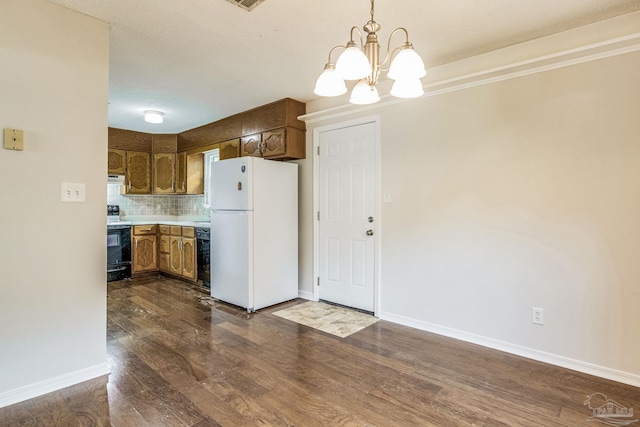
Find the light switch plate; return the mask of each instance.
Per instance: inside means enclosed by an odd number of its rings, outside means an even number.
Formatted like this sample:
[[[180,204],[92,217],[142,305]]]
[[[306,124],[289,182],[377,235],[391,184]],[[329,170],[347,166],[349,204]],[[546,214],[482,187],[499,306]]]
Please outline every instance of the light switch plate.
[[[8,129],[4,129],[4,148],[9,150],[13,150],[22,151],[24,144],[24,134],[23,130],[16,129],[12,129],[6,128]]]
[[[83,183],[67,183],[63,182],[61,185],[61,201],[64,202],[85,203],[86,199],[86,185]]]

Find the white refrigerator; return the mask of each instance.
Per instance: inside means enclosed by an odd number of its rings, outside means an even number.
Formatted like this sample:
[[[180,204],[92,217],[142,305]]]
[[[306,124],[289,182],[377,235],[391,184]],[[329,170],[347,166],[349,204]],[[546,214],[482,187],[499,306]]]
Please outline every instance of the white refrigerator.
[[[242,307],[250,312],[298,297],[298,173],[296,164],[251,157],[242,157],[212,163],[210,176],[211,202],[211,296],[222,301]]]

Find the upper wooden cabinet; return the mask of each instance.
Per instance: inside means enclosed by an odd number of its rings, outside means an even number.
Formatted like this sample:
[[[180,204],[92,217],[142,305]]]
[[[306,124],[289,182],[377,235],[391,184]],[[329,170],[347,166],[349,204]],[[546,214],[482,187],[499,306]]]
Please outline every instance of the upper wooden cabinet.
[[[241,138],[241,156],[247,156],[262,157],[262,134],[255,134],[257,135],[252,135]]]
[[[306,145],[305,136],[305,132],[301,130],[293,128],[282,128],[241,138],[241,156],[248,156],[263,157],[267,159],[297,159],[304,158]]]
[[[269,159],[300,159],[305,158],[306,146],[305,131],[294,128],[287,127],[263,133],[263,140],[262,145],[263,157]]]
[[[190,156],[201,154],[212,147],[219,147],[220,160],[241,156],[260,156],[273,160],[285,160],[302,159],[306,158],[305,123],[297,118],[306,112],[306,104],[289,98],[281,100],[174,135],[164,134],[150,134],[113,128],[109,128],[109,173],[119,174],[123,173],[118,157],[124,158],[123,152],[146,152],[153,161],[153,167],[148,168],[153,175],[153,194],[203,194],[204,164],[201,158]],[[147,194],[151,192],[151,178],[149,178],[149,190],[133,189],[129,192],[136,194]],[[162,154],[174,154],[173,173],[169,173],[171,159],[167,156],[155,156]],[[170,176],[173,180],[170,192],[167,182]],[[139,166],[135,173],[140,174]]]
[[[298,117],[305,114],[306,110],[305,104],[289,98],[286,98],[275,102],[270,103],[242,113],[242,136],[253,134],[284,127],[291,127],[305,130],[305,123],[299,120]]]
[[[265,140],[261,136],[266,132],[286,130],[285,144],[286,148],[281,154],[269,153],[268,158],[281,160],[302,159],[306,156],[306,145],[304,135],[306,127],[304,122],[297,118],[306,113],[306,107],[304,103],[288,98],[255,108],[215,122],[178,134],[177,141],[178,151],[186,150],[190,152],[201,147],[207,147],[220,143],[221,147],[221,159],[235,157],[223,155],[222,147],[227,141],[241,139],[239,155],[246,156],[260,156],[263,150],[261,145],[256,146],[251,138],[262,138],[259,144]],[[289,128],[298,130],[289,132]]]
[[[149,153],[145,152],[127,151],[126,193],[131,194],[149,194],[151,191],[151,163]]]
[[[110,149],[108,151],[108,174],[113,175],[125,175],[126,171],[126,150]]]
[[[175,185],[176,179],[175,169],[176,155],[172,153],[154,153],[153,157],[154,161],[153,166],[153,194],[175,194]]]
[[[219,159],[221,160],[239,157],[240,143],[240,139],[232,139],[219,144]]]
[[[187,194],[204,194],[204,153],[194,153],[186,156],[186,182]]]
[[[116,149],[130,151],[140,151],[151,152],[152,134],[109,127],[108,130],[108,149]]]
[[[179,194],[183,194],[187,193],[187,156],[185,150],[176,154],[175,172],[176,176],[175,183],[175,193]]]
[[[233,139],[238,138],[243,135],[242,130],[242,115],[234,115],[178,134],[178,151],[188,150],[199,147]]]

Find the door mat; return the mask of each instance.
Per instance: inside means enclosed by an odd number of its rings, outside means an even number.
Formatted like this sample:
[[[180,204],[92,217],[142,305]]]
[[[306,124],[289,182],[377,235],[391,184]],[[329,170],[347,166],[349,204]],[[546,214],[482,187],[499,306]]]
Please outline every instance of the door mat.
[[[372,324],[376,323],[379,319],[373,316],[347,308],[332,305],[321,302],[309,301],[272,313],[277,316],[343,338],[361,330]]]

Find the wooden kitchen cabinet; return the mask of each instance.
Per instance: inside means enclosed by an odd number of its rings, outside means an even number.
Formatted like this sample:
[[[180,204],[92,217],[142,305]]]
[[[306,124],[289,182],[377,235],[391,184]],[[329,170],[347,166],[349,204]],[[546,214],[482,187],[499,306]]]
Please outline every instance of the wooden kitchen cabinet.
[[[239,157],[240,145],[240,138],[233,139],[219,143],[219,159],[222,160],[226,159]]]
[[[262,149],[264,158],[272,158],[285,157],[287,153],[287,147],[293,145],[290,141],[287,145],[287,129],[285,128],[263,133]]]
[[[108,175],[125,175],[126,171],[126,160],[127,162],[126,154],[126,150],[112,149],[108,149]]]
[[[151,167],[150,154],[147,152],[127,151],[126,191],[129,194],[151,194]]]
[[[181,151],[183,152],[176,153],[175,172],[176,177],[175,180],[175,194],[184,194],[188,192],[187,183],[187,156],[186,151]]]
[[[281,160],[304,159],[306,156],[306,131],[295,128],[288,127],[262,133],[262,145],[263,157],[267,159],[277,159]]]
[[[176,172],[176,153],[154,153],[153,157],[154,161],[153,166],[153,194],[175,194]]]
[[[262,157],[262,134],[257,134],[246,136],[241,138],[241,156],[245,156]]]
[[[204,155],[202,152],[186,155],[186,194],[204,194]]]
[[[241,138],[241,156],[248,156],[261,157],[272,160],[287,160],[305,158],[305,151],[306,145],[305,132],[295,128],[286,127],[253,135],[247,136]]]
[[[196,246],[195,231],[193,227],[187,227],[171,226],[169,266],[169,272],[178,276],[192,280],[196,280]]]
[[[163,272],[170,272],[170,248],[171,230],[170,226],[166,225],[158,225],[159,233],[158,237],[159,241],[158,246],[158,250],[159,270]]]
[[[158,270],[157,257],[157,248],[156,225],[139,225],[133,226],[132,245],[132,272],[133,274]]]

